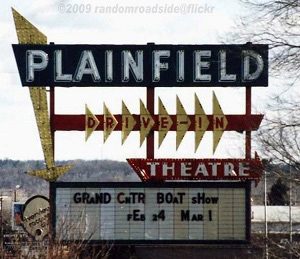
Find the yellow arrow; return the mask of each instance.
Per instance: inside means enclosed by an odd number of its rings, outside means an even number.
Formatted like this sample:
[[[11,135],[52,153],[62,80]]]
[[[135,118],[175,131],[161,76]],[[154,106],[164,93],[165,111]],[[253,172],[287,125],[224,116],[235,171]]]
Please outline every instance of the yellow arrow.
[[[53,151],[53,141],[51,136],[50,123],[48,109],[46,89],[45,87],[30,87],[29,90],[32,103],[36,120],[45,161],[46,165],[46,170],[44,171],[47,177],[41,177],[44,179],[49,178],[53,178],[51,174],[55,171],[56,173]],[[18,40],[20,44],[47,44],[47,37],[34,26],[14,9],[12,7],[12,11],[16,29]],[[56,175],[57,174],[62,174],[67,171],[57,171]]]
[[[73,166],[74,165],[66,165],[62,166],[58,166],[48,169],[44,169],[38,170],[28,171],[28,174],[32,176],[36,176],[48,181],[55,181],[62,175],[63,175],[70,170]]]
[[[198,147],[201,142],[204,135],[209,125],[209,120],[205,113],[203,108],[199,100],[197,95],[195,93],[195,152],[197,151]]]
[[[90,136],[98,126],[100,123],[96,116],[91,112],[87,105],[85,107],[85,141],[87,141]]]
[[[127,107],[125,103],[122,100],[122,144],[124,144],[124,143],[136,124],[136,122],[134,118]]]
[[[14,9],[12,7],[13,19],[14,17],[15,26],[19,43],[22,44],[47,44],[47,37],[26,19]]]
[[[147,137],[155,123],[150,113],[146,108],[141,99],[140,102],[140,140],[140,145],[141,147],[143,143],[146,137]]]
[[[226,128],[228,124],[228,121],[226,117],[223,112],[218,100],[214,92],[213,93],[213,153],[215,153],[215,151],[223,134],[223,133]]]
[[[117,125],[118,123],[118,122],[111,112],[109,110],[105,104],[104,102],[104,109],[103,107],[104,113],[104,144],[108,138]]]
[[[176,96],[177,117],[177,121],[176,140],[176,150],[177,150],[183,139],[191,124],[191,122],[178,96]]]
[[[159,148],[167,134],[171,127],[173,123],[171,118],[168,113],[160,98],[159,99],[159,144]]]

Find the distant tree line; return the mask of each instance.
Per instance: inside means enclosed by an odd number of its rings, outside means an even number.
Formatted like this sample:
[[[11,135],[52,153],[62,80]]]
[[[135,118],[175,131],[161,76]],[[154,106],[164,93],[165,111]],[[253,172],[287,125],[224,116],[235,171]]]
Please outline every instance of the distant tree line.
[[[68,164],[74,165],[70,171],[58,179],[58,181],[93,181],[97,182],[110,181],[140,181],[137,176],[126,162],[121,162],[109,160],[72,160],[68,161],[58,161],[57,165]],[[20,185],[22,190],[30,196],[39,194],[48,196],[49,187],[48,186],[48,182],[36,177],[31,176],[27,174],[28,171],[45,168],[44,162],[40,160],[29,160],[25,161],[17,160],[5,159],[0,161],[0,189],[14,189],[16,185]]]

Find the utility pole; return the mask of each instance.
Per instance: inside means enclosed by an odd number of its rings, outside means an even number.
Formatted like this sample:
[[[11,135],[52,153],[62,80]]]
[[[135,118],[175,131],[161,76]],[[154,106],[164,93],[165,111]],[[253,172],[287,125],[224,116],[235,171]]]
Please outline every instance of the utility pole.
[[[18,201],[17,200],[17,194],[18,188],[19,190],[21,186],[20,185],[16,185],[14,189],[14,202]]]
[[[292,214],[292,176],[291,163],[290,161],[289,168],[289,179],[290,177],[289,182],[289,221],[290,225],[289,234],[289,239],[291,245],[293,241],[293,231]]]
[[[268,228],[267,211],[267,173],[268,172],[264,171],[264,210],[265,226],[265,258],[268,259]]]
[[[1,226],[1,259],[5,258],[4,257],[4,238],[3,223],[3,197],[1,192],[0,196],[1,195],[0,199],[1,213],[1,222],[0,220]]]

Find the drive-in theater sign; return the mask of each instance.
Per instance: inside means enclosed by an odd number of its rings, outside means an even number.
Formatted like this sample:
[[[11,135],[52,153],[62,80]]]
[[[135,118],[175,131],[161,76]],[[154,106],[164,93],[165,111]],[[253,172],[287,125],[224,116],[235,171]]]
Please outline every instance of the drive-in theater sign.
[[[47,44],[47,38],[23,17],[13,10],[19,43],[13,46],[22,85],[28,85],[45,158],[46,169],[29,172],[34,176],[38,176],[50,181],[50,203],[53,237],[62,240],[102,241],[107,240],[122,243],[195,243],[248,242],[250,238],[250,180],[259,181],[262,173],[262,163],[256,153],[254,159],[251,154],[251,131],[257,130],[264,115],[251,113],[251,86],[268,86],[268,46],[248,43],[243,45],[158,45],[151,43],[144,45],[63,45]],[[55,131],[85,131],[86,141],[94,131],[103,131],[103,143],[115,131],[122,131],[122,145],[132,131],[140,131],[140,146],[146,141],[146,159],[129,157],[127,161],[144,183],[68,183],[56,182],[57,178],[69,170],[70,166],[55,166]],[[55,114],[55,87],[62,87],[91,87],[120,87],[129,86],[128,94],[136,87],[146,87],[146,104],[139,99],[140,114],[132,114],[122,101],[122,114],[113,114],[104,102],[103,106],[103,114],[94,114],[86,104],[85,114]],[[154,132],[158,132],[158,147],[160,147],[169,131],[176,131],[176,149],[178,148],[187,132],[192,131],[195,137],[195,145],[189,152],[196,152],[206,131],[212,131],[212,151],[215,152],[224,131],[245,132],[245,158],[227,159],[205,158],[155,158],[155,143]],[[192,95],[194,102],[194,114],[187,114],[178,95],[176,101],[176,114],[169,114],[161,99],[155,100],[155,87],[227,87],[245,87],[245,114],[224,114],[216,94],[212,95],[212,114],[206,114],[196,93]],[[48,111],[46,86],[50,89],[50,103]],[[172,180],[185,180],[176,183]],[[156,104],[158,112],[154,112]]]

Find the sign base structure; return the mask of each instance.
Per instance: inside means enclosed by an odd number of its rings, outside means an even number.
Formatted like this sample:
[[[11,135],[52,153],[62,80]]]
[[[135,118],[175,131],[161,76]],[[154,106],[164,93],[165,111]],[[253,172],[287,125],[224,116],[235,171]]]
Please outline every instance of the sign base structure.
[[[80,241],[92,243],[107,242],[118,244],[217,244],[228,243],[245,244],[250,242],[250,181],[244,182],[178,182],[156,183],[126,182],[121,183],[111,182],[100,183],[90,182],[52,182],[50,188],[53,206],[52,217],[52,227],[55,240],[64,242],[75,241]]]

